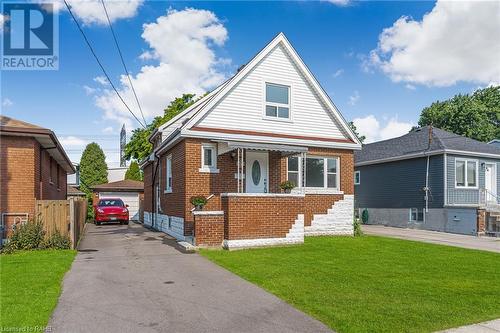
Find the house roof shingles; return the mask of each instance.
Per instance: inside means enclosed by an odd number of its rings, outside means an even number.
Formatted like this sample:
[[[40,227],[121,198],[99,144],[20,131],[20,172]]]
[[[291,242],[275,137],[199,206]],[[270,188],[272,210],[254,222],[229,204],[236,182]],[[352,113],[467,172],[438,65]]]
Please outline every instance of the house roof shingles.
[[[67,195],[70,196],[83,196],[86,194],[77,188],[79,187],[73,185],[67,185]]]
[[[452,151],[471,152],[481,154],[490,154],[497,155],[500,160],[500,148],[492,145],[462,136],[433,127],[432,130],[432,139],[429,146],[429,140],[430,126],[425,126],[400,137],[363,145],[361,151],[355,151],[355,164],[388,159],[395,159],[408,157],[420,153],[442,151]]]
[[[107,183],[93,186],[92,189],[97,192],[108,191],[114,191],[123,192],[127,191],[132,192],[144,192],[144,183],[141,181],[131,180],[127,180],[123,180],[114,182]]]

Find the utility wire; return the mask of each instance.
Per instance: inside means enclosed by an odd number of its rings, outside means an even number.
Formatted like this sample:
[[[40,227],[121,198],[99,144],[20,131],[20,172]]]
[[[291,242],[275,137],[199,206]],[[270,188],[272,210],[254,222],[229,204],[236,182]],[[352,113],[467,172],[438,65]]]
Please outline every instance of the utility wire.
[[[143,120],[147,126],[147,122],[144,116],[142,108],[138,98],[134,87],[128,70],[123,57],[118,41],[111,23],[106,6],[105,5],[104,0],[101,0],[102,5],[108,22],[108,25],[110,29],[116,46],[122,63],[126,73],[132,90],[139,109]]]
[[[68,3],[67,0],[63,0],[65,4],[65,5],[77,26],[83,37],[86,43],[101,69],[110,84],[117,95],[121,101],[139,124],[143,127],[146,128],[146,127],[132,111],[123,99],[122,97],[114,85],[104,67],[100,61],[91,44],[77,20],[72,11],[71,8]]]

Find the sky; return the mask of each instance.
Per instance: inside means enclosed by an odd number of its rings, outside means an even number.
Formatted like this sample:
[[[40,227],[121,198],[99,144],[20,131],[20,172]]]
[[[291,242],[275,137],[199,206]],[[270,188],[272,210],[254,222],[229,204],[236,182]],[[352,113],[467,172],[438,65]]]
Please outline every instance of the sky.
[[[411,2],[334,0],[328,1],[231,2],[116,1],[104,0],[147,122],[161,113],[173,98],[184,93],[202,94],[214,88],[247,62],[279,32],[284,33],[347,120],[352,120],[370,143],[404,134],[417,123],[421,110],[435,101],[447,99],[459,93],[470,93],[479,88],[500,83],[500,2],[426,1]],[[109,166],[119,166],[119,130],[124,123],[128,132],[139,126],[114,94],[70,16],[60,2],[56,2],[59,22],[59,71],[1,71],[1,113],[51,129],[57,134],[72,161],[78,163],[85,145],[93,141],[102,145]],[[99,1],[69,0],[75,15],[114,83],[131,109],[140,117],[140,113],[132,93]],[[0,23],[8,19],[0,15]]]

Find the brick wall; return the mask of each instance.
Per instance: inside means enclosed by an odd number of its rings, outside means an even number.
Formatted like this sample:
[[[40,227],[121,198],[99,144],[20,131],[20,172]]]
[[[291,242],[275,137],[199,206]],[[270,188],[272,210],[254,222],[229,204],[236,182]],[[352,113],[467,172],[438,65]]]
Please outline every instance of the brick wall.
[[[154,164],[150,163],[145,166],[143,170],[144,184],[144,202],[143,206],[144,208],[144,212],[152,212],[153,210],[152,202],[153,196],[153,186],[152,181],[153,165]]]
[[[36,164],[35,162],[36,173],[35,175],[38,186],[41,186],[37,192],[37,199],[50,200],[65,200],[67,192],[67,176],[64,170],[50,155],[47,150],[43,150],[37,142],[35,150],[35,156]]]
[[[224,239],[230,240],[243,239],[270,238],[284,238],[296,220],[298,215],[302,213],[304,202],[304,197],[296,196],[224,196],[222,199],[222,208],[225,213],[225,218]]]
[[[182,141],[160,156],[160,165],[156,179],[156,180],[161,182],[160,187],[160,197],[161,213],[166,215],[180,217],[184,218],[186,201],[185,202],[186,185],[187,181],[185,167],[186,162],[185,145],[185,140]],[[168,155],[172,155],[172,193],[165,193],[166,183],[166,160]]]
[[[224,214],[206,215],[197,215],[195,212],[194,219],[194,230],[195,242],[197,246],[206,246],[210,247],[215,246],[220,247],[224,238]]]
[[[38,188],[35,176],[35,148],[38,144],[33,138],[25,137],[1,136],[0,143],[0,212],[23,213],[28,213],[33,217],[35,206],[36,192]]]

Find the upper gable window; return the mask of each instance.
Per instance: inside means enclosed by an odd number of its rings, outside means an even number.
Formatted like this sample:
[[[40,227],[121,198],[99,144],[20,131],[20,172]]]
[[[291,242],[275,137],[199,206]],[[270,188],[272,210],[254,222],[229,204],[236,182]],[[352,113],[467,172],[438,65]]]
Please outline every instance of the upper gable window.
[[[290,119],[290,87],[285,85],[281,85],[270,83],[266,83],[266,100],[265,113],[266,117],[282,119]]]

